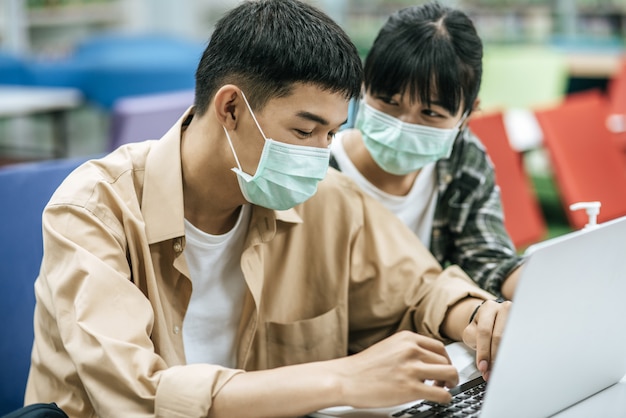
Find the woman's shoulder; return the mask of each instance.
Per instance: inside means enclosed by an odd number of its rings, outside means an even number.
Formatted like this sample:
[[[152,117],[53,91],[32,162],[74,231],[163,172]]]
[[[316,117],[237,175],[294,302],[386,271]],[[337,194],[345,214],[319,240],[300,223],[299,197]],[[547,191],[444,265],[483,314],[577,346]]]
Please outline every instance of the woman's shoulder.
[[[463,143],[466,150],[465,152],[473,152],[485,155],[487,155],[487,150],[485,146],[478,136],[469,128],[465,128],[460,136],[461,140]]]
[[[489,159],[487,149],[478,136],[473,133],[470,129],[466,128],[460,134],[455,144],[449,160],[451,165],[454,169],[456,171],[469,168],[473,170],[478,169],[484,170],[493,166]]]

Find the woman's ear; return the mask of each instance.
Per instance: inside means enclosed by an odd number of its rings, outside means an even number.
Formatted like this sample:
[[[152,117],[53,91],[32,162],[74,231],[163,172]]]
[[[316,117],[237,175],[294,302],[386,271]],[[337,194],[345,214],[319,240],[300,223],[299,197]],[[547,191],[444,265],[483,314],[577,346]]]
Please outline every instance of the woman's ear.
[[[228,130],[234,130],[237,126],[243,102],[242,101],[241,90],[235,85],[228,84],[221,87],[215,94],[214,101],[215,114],[219,122]]]
[[[480,98],[476,98],[472,107],[472,109],[470,113],[472,113],[479,110],[480,106]]]
[[[476,112],[480,111],[480,98],[477,98],[474,102],[470,111],[464,122],[461,125],[461,129],[465,129],[467,126],[470,120]]]

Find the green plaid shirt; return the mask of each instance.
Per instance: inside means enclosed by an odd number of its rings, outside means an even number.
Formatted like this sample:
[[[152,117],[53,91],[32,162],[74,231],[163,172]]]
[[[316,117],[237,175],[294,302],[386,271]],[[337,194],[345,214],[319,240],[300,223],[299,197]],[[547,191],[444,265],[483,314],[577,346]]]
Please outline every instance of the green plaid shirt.
[[[482,288],[500,297],[502,284],[507,276],[523,262],[522,258],[518,256],[503,223],[503,213],[499,188],[495,183],[495,175],[493,165],[480,141],[467,128],[457,138],[450,158],[437,161],[437,176],[438,198],[433,221],[430,250],[443,267],[453,263],[459,266]],[[331,157],[331,166],[339,169],[335,159]]]
[[[505,228],[499,187],[495,184],[495,174],[493,164],[487,155],[484,147],[477,137],[466,128],[457,139],[450,158],[437,161],[438,199],[433,222],[430,250],[442,265],[457,264],[482,288],[501,297],[501,286],[508,275],[522,263]]]

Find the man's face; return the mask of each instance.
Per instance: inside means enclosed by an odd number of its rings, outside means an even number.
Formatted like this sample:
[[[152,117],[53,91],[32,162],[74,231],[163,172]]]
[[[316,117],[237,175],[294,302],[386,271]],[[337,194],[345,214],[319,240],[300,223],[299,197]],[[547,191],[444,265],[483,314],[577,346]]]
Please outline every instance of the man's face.
[[[328,147],[334,135],[347,118],[349,101],[342,94],[330,92],[309,84],[295,84],[289,96],[272,99],[261,109],[256,111],[255,115],[260,126],[266,136],[276,141],[292,144],[322,148]],[[246,154],[239,156],[243,171],[254,175],[265,140],[248,111],[244,113],[240,135],[246,139]]]

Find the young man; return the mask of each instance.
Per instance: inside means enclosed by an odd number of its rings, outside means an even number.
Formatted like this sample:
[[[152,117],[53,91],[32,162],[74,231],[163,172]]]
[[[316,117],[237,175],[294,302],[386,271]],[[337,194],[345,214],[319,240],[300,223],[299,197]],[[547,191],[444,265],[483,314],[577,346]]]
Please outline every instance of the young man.
[[[196,105],[160,140],[126,145],[105,158],[83,164],[60,186],[44,212],[44,258],[36,286],[35,339],[25,403],[54,401],[71,416],[263,417],[296,416],[334,405],[385,406],[423,397],[444,403],[451,397],[442,386],[455,386],[459,378],[440,341],[463,340],[477,348],[477,364],[487,375],[494,358],[509,305],[495,303],[492,296],[475,286],[459,268],[442,269],[415,237],[400,221],[338,172],[327,173],[330,139],[346,119],[349,99],[359,95],[362,74],[358,53],[343,31],[321,11],[294,0],[260,0],[241,4],[219,21],[197,69]]]

